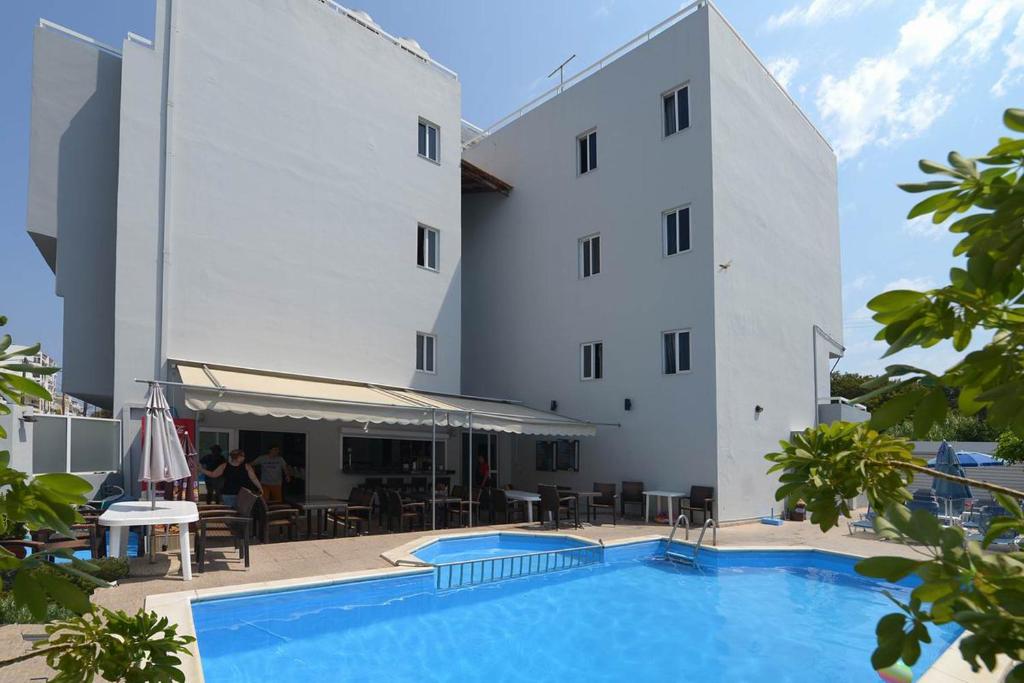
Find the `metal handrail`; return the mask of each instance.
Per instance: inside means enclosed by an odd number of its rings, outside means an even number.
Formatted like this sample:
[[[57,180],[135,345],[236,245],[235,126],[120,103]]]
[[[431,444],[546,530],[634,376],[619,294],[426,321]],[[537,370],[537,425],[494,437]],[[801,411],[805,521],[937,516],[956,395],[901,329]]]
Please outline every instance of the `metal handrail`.
[[[713,536],[712,541],[713,545],[717,546],[717,530],[718,526],[714,519],[709,517],[705,521],[696,545],[694,550],[693,559],[694,564],[696,564],[703,539],[706,531],[709,525],[712,527]]]
[[[564,570],[596,563],[603,561],[604,543],[599,544],[495,557],[435,564],[435,585],[438,590],[445,590],[473,586],[503,580]]]
[[[690,528],[690,523],[688,517],[685,513],[681,513],[677,518],[673,525],[673,527],[665,547],[666,548],[665,552],[668,553],[679,525],[680,521],[685,521],[685,534],[684,539],[688,541]]]

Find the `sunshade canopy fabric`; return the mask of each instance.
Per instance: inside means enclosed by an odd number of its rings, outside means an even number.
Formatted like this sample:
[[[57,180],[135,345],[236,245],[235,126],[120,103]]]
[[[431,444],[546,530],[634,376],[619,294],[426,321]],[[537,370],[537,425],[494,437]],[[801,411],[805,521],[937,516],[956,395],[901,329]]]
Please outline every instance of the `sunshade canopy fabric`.
[[[577,437],[596,435],[596,425],[508,402],[427,393],[367,384],[217,366],[207,366],[178,362],[177,366],[184,388],[186,405],[192,410],[378,424],[430,426],[436,413],[438,427],[469,428],[471,414],[473,430],[544,436]]]

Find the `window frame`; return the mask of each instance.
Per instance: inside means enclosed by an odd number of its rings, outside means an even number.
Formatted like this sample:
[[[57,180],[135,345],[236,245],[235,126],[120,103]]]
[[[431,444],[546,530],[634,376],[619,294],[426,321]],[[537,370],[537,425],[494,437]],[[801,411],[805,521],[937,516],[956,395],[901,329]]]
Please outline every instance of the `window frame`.
[[[420,116],[418,120],[417,131],[417,153],[419,157],[428,161],[440,165],[440,126]],[[419,131],[421,126],[425,128],[424,133],[424,149],[425,153],[420,153],[419,142]],[[430,130],[434,130],[434,150],[435,156],[430,156]]]
[[[576,159],[576,169],[578,177],[591,174],[598,168],[597,157],[597,128],[594,127],[576,136],[576,151],[575,155]],[[586,140],[586,170],[583,170],[583,149],[580,143]],[[590,142],[592,136],[593,143]]]
[[[437,375],[437,335],[428,332],[416,331],[416,338],[415,367],[416,372],[433,375]],[[427,352],[428,344],[428,339],[430,342],[430,367],[428,370],[428,356]],[[422,350],[423,368],[420,367],[421,343],[422,338]]]
[[[660,344],[659,354],[661,358],[662,370],[662,376],[673,376],[687,374],[693,372],[692,335],[692,328],[680,328],[662,331],[659,338]],[[676,367],[674,371],[670,372],[667,361],[666,352],[666,337],[673,334],[674,362]],[[687,343],[687,369],[680,369],[680,350],[679,337],[684,334],[686,335]]]
[[[440,230],[431,226],[421,223],[417,223],[416,246],[416,255],[417,267],[431,272],[440,273]],[[434,252],[435,267],[430,266],[429,237],[431,233],[435,236],[434,243],[435,247]],[[425,235],[422,239],[423,250],[422,254],[424,263],[420,263],[421,251],[421,235]]]
[[[603,339],[581,343],[579,347],[580,381],[597,381],[603,379],[604,375],[603,370]],[[586,359],[586,352],[589,348],[590,354],[590,376],[587,376]]]
[[[693,248],[692,241],[692,213],[690,204],[685,204],[663,211],[661,215],[661,229],[662,257],[669,258],[690,252]],[[676,251],[669,254],[669,237],[668,233],[669,229],[668,222],[671,215],[676,215]],[[679,215],[685,211],[687,219],[686,231],[687,235],[687,249],[679,249],[680,239],[680,226]]]
[[[686,82],[663,92],[660,97],[661,113],[662,124],[661,131],[664,140],[691,128],[691,121],[689,101],[689,82]],[[680,92],[686,92],[686,127],[679,127],[679,103],[678,101]],[[667,123],[665,103],[671,96],[673,103],[673,124],[674,128],[671,132],[667,132]]]
[[[580,280],[589,279],[602,274],[603,259],[601,247],[601,233],[597,232],[585,236],[578,239],[578,276]],[[595,261],[593,243],[596,241],[597,246],[596,271],[594,269]],[[589,264],[587,260],[588,252],[587,245],[589,245]],[[589,274],[586,273],[588,265],[590,270]]]
[[[537,439],[534,444],[535,456],[535,470],[542,472],[554,472],[563,471],[579,473],[581,469],[581,463],[582,445],[579,439]],[[569,466],[564,468],[558,467],[559,444],[567,444],[569,451]]]

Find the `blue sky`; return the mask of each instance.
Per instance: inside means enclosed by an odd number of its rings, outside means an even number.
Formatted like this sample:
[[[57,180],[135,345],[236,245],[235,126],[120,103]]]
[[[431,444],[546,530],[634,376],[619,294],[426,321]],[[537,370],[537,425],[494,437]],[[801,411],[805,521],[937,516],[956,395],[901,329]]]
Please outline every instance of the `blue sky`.
[[[832,143],[838,155],[846,355],[839,369],[869,372],[881,370],[881,346],[872,340],[875,326],[866,314],[865,301],[886,288],[935,286],[946,280],[954,240],[927,222],[903,220],[914,198],[897,190],[895,183],[917,178],[916,160],[943,157],[952,148],[974,155],[984,152],[1001,132],[1000,117],[1006,106],[1024,106],[1024,0],[719,0],[718,7]],[[358,4],[391,34],[416,38],[433,57],[461,75],[464,118],[486,127],[550,87],[546,74],[571,53],[578,55],[567,70],[567,77],[680,9],[679,0],[519,0],[515,3],[478,0],[363,0]],[[154,6],[149,0],[7,0],[0,9],[0,44],[5,45],[5,59],[0,62],[0,91],[5,93],[0,119],[0,245],[4,258],[4,288],[8,295],[2,312],[12,318],[8,329],[21,344],[39,340],[56,358],[61,356],[61,300],[53,294],[53,277],[25,232],[32,29],[41,16],[119,48],[126,31],[152,37]],[[938,370],[950,365],[956,357],[949,347],[905,352],[898,359]]]

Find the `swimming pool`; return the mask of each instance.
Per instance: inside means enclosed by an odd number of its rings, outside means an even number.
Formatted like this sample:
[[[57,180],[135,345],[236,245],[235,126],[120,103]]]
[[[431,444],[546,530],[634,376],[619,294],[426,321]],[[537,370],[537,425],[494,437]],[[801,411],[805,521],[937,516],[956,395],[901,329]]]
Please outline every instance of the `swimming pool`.
[[[421,561],[434,564],[519,555],[526,553],[549,551],[585,546],[593,544],[583,540],[567,536],[544,534],[528,534],[501,532],[489,534],[480,534],[436,539],[412,552],[413,556]]]
[[[664,542],[653,541],[607,548],[603,564],[448,591],[435,591],[433,569],[396,577],[193,602],[192,607],[203,671],[207,683],[262,681],[472,681],[661,679],[667,675],[714,681],[805,681],[856,682],[878,680],[869,663],[876,619],[893,609],[882,589],[905,595],[909,588],[865,579],[853,573],[854,558],[820,552],[703,551],[700,570],[657,559]],[[933,629],[933,642],[913,669],[919,676],[959,634],[956,628]]]

